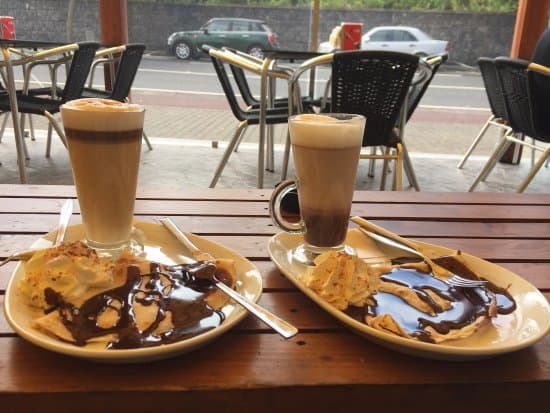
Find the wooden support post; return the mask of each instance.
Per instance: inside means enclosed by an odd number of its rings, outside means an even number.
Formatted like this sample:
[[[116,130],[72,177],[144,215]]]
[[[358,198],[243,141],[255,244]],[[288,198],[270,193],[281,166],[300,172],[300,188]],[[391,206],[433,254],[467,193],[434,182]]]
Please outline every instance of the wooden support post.
[[[127,0],[99,0],[99,6],[101,37],[101,42],[103,46],[108,47],[116,46],[128,43],[127,3]],[[111,90],[112,86],[110,69],[109,65],[104,65],[104,74],[106,89]]]
[[[548,25],[548,9],[550,4],[550,0],[520,0],[519,2],[515,25],[513,42],[511,49],[510,56],[514,58],[521,58],[530,61],[538,39]],[[521,156],[521,146],[512,144],[500,160],[500,162],[507,163],[519,163]]]

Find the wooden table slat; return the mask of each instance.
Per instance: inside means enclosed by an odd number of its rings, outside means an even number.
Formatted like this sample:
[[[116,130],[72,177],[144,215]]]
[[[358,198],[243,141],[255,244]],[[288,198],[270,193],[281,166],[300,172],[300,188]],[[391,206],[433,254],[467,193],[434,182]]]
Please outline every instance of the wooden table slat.
[[[513,238],[550,239],[550,223],[538,222],[453,222],[431,221],[394,221],[373,219],[371,222],[406,237],[436,237],[451,238],[455,237],[490,238]],[[280,231],[272,222],[269,217],[252,217],[243,222],[242,217],[172,216],[173,221],[181,228],[204,236],[213,235],[274,235]],[[57,226],[58,220],[58,213],[38,215],[5,213],[1,215],[0,226],[0,233],[31,233],[38,234],[47,233]],[[157,217],[137,215],[135,219],[143,221],[154,222]],[[80,215],[74,215],[71,220],[71,224],[77,224],[81,222]]]
[[[354,201],[358,202],[379,203],[421,203],[438,204],[443,203],[450,204],[489,204],[546,205],[550,204],[550,194],[541,194],[491,193],[478,192],[470,193],[438,193],[405,191],[401,193],[397,192],[392,193],[381,191],[357,191],[354,196]],[[215,190],[191,188],[183,190],[168,190],[155,188],[139,187],[136,195],[140,199],[168,200],[173,199],[198,200],[229,200],[260,201],[269,199],[273,189],[258,190],[254,189],[230,189],[216,188]],[[27,185],[23,187],[19,185],[0,184],[0,197],[56,198],[62,198],[69,197],[76,198],[76,193],[73,186],[67,185]]]

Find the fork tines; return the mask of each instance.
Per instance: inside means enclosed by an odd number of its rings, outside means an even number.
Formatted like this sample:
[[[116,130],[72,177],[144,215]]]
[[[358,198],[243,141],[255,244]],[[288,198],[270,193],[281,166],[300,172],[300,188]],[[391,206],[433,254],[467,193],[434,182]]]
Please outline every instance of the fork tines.
[[[470,288],[483,287],[488,282],[485,280],[474,280],[468,279],[455,275],[447,279],[447,284],[448,283],[454,286],[457,286]]]

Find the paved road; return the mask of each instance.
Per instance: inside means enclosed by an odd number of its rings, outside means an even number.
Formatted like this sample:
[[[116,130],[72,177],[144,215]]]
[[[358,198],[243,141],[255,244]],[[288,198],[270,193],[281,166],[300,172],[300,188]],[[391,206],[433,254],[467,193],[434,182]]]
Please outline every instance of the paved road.
[[[198,94],[216,94],[223,95],[210,62],[206,58],[199,61],[180,61],[174,58],[152,58],[144,60],[136,78],[134,86],[135,90],[147,90],[163,92],[176,90],[179,93]],[[443,107],[477,109],[486,110],[488,106],[480,75],[474,71],[453,71],[449,68],[437,74],[423,100],[423,106],[432,107]],[[319,90],[328,77],[328,71],[322,70],[317,79]],[[259,76],[250,76],[252,88],[259,89]],[[283,96],[286,88],[282,85],[277,88]]]
[[[207,98],[207,102],[216,97],[223,101],[224,96],[210,61],[206,58],[199,61],[181,61],[171,57],[155,57],[145,56],[134,82],[134,91],[138,93],[143,92],[150,94],[174,94],[195,96],[198,107],[205,107],[201,99]],[[422,107],[433,109],[444,109],[474,111],[486,111],[488,106],[480,75],[475,71],[454,71],[452,66],[444,67],[434,78],[422,102]],[[47,75],[46,71],[36,70],[32,72],[35,84],[46,81]],[[317,78],[318,91],[328,77],[328,70],[321,70]],[[253,91],[259,91],[259,76],[250,76],[250,81]],[[281,83],[278,87],[278,92],[283,96],[286,92],[286,86]],[[95,84],[101,84],[101,72],[95,75]]]

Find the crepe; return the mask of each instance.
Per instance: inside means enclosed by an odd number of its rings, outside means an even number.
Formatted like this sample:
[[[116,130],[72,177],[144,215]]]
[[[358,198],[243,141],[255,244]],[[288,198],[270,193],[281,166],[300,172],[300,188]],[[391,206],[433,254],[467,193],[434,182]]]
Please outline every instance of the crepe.
[[[505,291],[493,291],[488,288],[465,289],[456,288],[433,276],[428,265],[424,262],[393,265],[390,261],[373,264],[366,263],[356,256],[349,255],[344,252],[328,252],[316,258],[314,266],[310,266],[299,278],[305,285],[335,307],[362,321],[373,328],[407,338],[435,343],[465,338],[473,334],[498,314],[497,301],[499,294],[505,294]]]
[[[20,292],[27,296],[30,305],[35,306],[39,305],[47,314],[33,320],[33,327],[65,341],[80,345],[96,342],[102,342],[111,345],[118,343],[124,348],[158,345],[175,341],[178,337],[185,338],[223,322],[224,316],[220,310],[230,298],[214,286],[213,278],[214,274],[233,289],[236,282],[236,270],[233,260],[219,259],[212,262],[199,262],[194,264],[169,266],[149,261],[131,254],[124,254],[115,262],[102,262],[100,266],[106,274],[94,275],[102,283],[85,283],[77,286],[75,280],[83,277],[70,273],[75,269],[74,260],[80,261],[86,256],[96,263],[98,256],[79,245],[69,245],[46,252],[45,256],[54,257],[54,261],[40,258],[39,262],[45,265],[40,272],[35,265],[31,264],[20,285]],[[61,278],[52,277],[58,268],[60,254],[68,251],[80,251],[62,259],[66,267]]]

